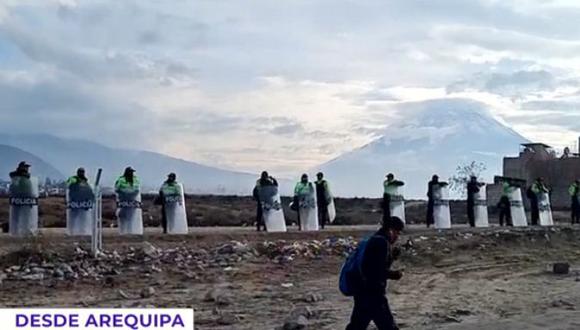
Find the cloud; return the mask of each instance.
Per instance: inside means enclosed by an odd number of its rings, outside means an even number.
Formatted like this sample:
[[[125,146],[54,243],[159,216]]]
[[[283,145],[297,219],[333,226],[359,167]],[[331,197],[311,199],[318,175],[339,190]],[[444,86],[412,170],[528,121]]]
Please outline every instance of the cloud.
[[[4,0],[0,6],[0,129],[8,131],[37,131],[93,139],[110,144],[123,144],[170,153],[175,156],[245,170],[270,166],[282,172],[300,172],[370,141],[414,111],[412,102],[443,98],[462,98],[491,104],[493,113],[533,138],[567,137],[572,125],[551,115],[574,120],[580,77],[580,35],[575,18],[580,14],[579,5],[566,1],[475,1],[443,0],[435,2],[367,0],[337,3],[327,0],[313,2],[297,1],[282,5],[265,0],[257,0],[250,5],[231,1],[190,1],[156,2],[103,0],[95,1],[56,0],[52,1]],[[541,120],[549,122],[551,134],[538,135],[531,126]]]
[[[513,98],[515,97],[519,98],[531,93],[537,93],[553,91],[560,86],[553,74],[545,70],[520,70],[510,73],[478,73],[466,80],[462,80],[449,85],[447,88],[448,93],[460,92],[468,90],[475,90],[488,92]]]

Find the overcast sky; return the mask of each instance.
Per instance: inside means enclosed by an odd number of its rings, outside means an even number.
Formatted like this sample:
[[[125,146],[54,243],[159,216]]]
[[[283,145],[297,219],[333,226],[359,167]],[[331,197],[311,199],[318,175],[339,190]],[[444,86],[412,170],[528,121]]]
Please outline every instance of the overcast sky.
[[[469,98],[487,103],[494,115],[530,140],[539,140],[560,147],[574,144],[580,125],[580,1],[438,0],[377,0],[207,1],[49,0],[0,0],[0,130],[6,132],[41,132],[84,138],[110,145],[152,150],[211,165],[254,172],[266,168],[283,175],[309,168],[369,142],[402,116],[400,102],[452,97]]]

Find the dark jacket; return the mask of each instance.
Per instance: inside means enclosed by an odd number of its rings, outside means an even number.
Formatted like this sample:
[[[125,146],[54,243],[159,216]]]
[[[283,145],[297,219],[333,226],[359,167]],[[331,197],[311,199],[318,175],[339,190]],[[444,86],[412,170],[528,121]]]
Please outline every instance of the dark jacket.
[[[327,196],[328,194],[327,189],[327,185],[325,180],[320,180],[322,181],[315,181],[316,190],[317,200],[318,207],[326,207],[327,205]]]
[[[20,170],[16,170],[14,171],[9,173],[9,177],[12,178],[19,177],[23,177],[30,178],[30,174],[26,172]]]
[[[278,183],[276,179],[270,176],[267,180],[266,178],[265,180],[261,178],[257,180],[256,184],[253,190],[253,196],[256,201],[259,201],[259,193],[258,191],[259,187],[264,186],[269,186],[273,185],[274,186],[278,186]]]
[[[362,262],[362,273],[364,280],[364,294],[371,295],[384,295],[386,292],[387,281],[391,276],[390,267],[393,261],[391,254],[391,248],[388,239],[388,235],[381,230],[380,230],[369,239],[366,247]]]
[[[469,181],[467,185],[467,201],[473,203],[475,199],[475,194],[479,192],[480,190],[478,182],[473,182]]]
[[[428,203],[433,204],[434,198],[434,188],[439,185],[439,182],[437,182],[429,181],[428,184],[428,192],[427,190]]]

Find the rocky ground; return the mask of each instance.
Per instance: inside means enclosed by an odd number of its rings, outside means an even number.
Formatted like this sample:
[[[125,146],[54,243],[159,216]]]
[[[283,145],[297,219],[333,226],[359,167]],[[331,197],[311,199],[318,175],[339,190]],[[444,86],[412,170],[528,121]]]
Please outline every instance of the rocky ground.
[[[339,226],[315,233],[290,232],[283,234],[256,233],[248,228],[194,228],[188,236],[164,236],[150,228],[144,238],[121,238],[109,230],[105,236],[105,253],[95,260],[87,252],[89,242],[65,237],[60,229],[44,230],[41,236],[32,241],[22,241],[0,234],[0,307],[38,306],[63,307],[190,307],[196,310],[196,329],[341,329],[346,325],[352,304],[350,299],[341,295],[337,288],[338,271],[345,257],[356,245],[357,240],[373,231],[374,226]],[[389,284],[389,298],[401,327],[409,329],[578,329],[580,318],[576,309],[580,304],[580,228],[569,227],[509,229],[500,228],[472,229],[461,227],[442,232],[411,226],[400,242],[412,241],[413,247],[405,251],[395,267],[405,269],[404,279]],[[557,262],[567,262],[572,266],[568,274],[553,274],[553,264]]]

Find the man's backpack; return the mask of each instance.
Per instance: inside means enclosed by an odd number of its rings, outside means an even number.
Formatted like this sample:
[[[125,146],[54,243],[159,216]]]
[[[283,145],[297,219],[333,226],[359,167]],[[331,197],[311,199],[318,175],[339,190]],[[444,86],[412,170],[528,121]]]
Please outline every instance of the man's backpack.
[[[343,264],[340,272],[339,283],[339,288],[342,294],[346,296],[353,296],[360,291],[364,282],[362,271],[362,264],[365,251],[367,245],[370,238],[369,236],[359,242],[358,246],[348,257]]]

